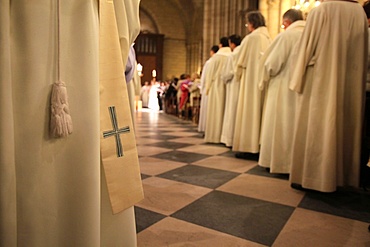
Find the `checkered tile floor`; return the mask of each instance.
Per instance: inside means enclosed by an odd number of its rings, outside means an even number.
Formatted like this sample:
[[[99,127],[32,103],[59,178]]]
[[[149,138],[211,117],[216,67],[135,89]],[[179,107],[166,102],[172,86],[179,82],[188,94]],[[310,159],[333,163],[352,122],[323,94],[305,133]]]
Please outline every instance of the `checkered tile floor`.
[[[340,190],[335,193],[326,194],[308,191],[298,191],[291,188],[287,176],[268,173],[265,169],[258,166],[256,161],[235,159],[233,152],[224,146],[204,143],[202,135],[197,132],[197,126],[191,123],[163,113],[146,111],[136,112],[136,124],[137,144],[145,199],[135,206],[138,246],[154,247],[159,246],[224,246],[370,246],[370,233],[368,229],[370,221],[370,193],[362,190]]]

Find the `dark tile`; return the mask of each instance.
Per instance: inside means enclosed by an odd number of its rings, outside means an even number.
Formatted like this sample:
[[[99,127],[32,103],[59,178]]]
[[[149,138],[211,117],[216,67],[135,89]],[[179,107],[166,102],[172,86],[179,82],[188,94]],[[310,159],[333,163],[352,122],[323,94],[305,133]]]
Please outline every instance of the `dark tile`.
[[[207,146],[222,147],[225,147],[225,144],[219,143],[210,143],[206,142],[206,143],[201,144]]]
[[[189,132],[193,132],[197,134],[199,134],[198,129],[198,127],[196,127],[190,126],[192,127],[188,127],[187,130],[184,131]]]
[[[150,175],[142,174],[141,175],[141,179],[143,180],[147,178],[152,177]]]
[[[276,178],[285,180],[289,180],[289,174],[283,174],[271,173],[265,168],[258,165],[257,166],[247,171],[246,173],[256,175],[273,178]]]
[[[230,150],[226,152],[218,155],[219,156],[230,157],[235,158],[235,152],[234,152]]]
[[[135,206],[134,209],[135,213],[136,229],[136,233],[138,233],[166,217],[167,216],[154,212],[138,207]]]
[[[168,152],[155,155],[151,156],[152,157],[157,158],[171,160],[186,163],[192,163],[205,158],[210,157],[210,155],[200,154],[187,152],[177,151],[170,151],[172,152]]]
[[[204,139],[204,134],[203,133],[195,132],[194,131],[194,135],[190,137],[201,138],[199,139]]]
[[[164,178],[196,185],[214,189],[218,187],[239,175],[239,173],[232,172],[221,170],[210,168],[203,167],[192,165],[188,165],[166,172],[156,176]]]
[[[144,136],[146,137],[142,136],[142,137],[147,138],[161,140],[168,140],[172,139],[179,138],[178,136],[162,135],[161,135],[157,134],[159,135],[154,135]]]
[[[243,152],[235,152],[235,157],[239,159],[249,160],[258,161],[259,159],[259,153],[255,153]]]
[[[265,245],[271,246],[291,215],[295,211],[293,207],[286,206],[246,197],[240,196],[218,191],[214,191],[173,214],[173,217],[216,230]]]
[[[312,191],[307,191],[304,197],[298,207],[321,212],[339,216],[370,223],[370,196],[369,192],[354,191],[338,190],[337,192],[331,193],[323,193]]]
[[[176,149],[183,148],[189,146],[193,145],[192,144],[184,143],[168,142],[160,142],[156,143],[153,143],[145,146],[151,146],[165,148],[172,149]]]

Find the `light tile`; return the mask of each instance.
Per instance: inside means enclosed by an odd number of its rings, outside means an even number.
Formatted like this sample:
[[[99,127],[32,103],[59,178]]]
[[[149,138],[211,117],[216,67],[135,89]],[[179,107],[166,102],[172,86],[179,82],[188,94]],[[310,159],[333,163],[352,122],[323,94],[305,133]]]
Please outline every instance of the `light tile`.
[[[275,241],[273,247],[279,247],[292,246],[309,247],[313,246],[317,247],[354,246],[370,246],[370,234],[367,229],[369,225],[367,223],[331,215],[304,209],[297,208]]]
[[[187,164],[185,163],[178,162],[148,157],[141,157],[139,160],[140,167],[141,173],[154,176],[163,173],[183,166]]]
[[[171,151],[171,149],[161,148],[157,147],[147,146],[139,145],[138,147],[137,145],[138,155],[141,156],[149,156],[163,153]]]
[[[189,129],[185,128],[178,127],[178,125],[176,126],[168,126],[158,127],[159,132],[160,131],[165,130],[167,132],[182,132],[186,133],[188,130]],[[171,135],[173,135],[172,133]]]
[[[157,133],[155,132],[141,132],[137,131],[139,132],[135,133],[135,136],[138,138],[147,137],[145,138],[150,138],[150,136],[157,135]]]
[[[305,194],[304,192],[291,189],[289,181],[278,179],[274,179],[258,176],[247,174],[243,174],[216,189],[218,190],[231,193],[254,198],[268,201],[278,203],[285,205],[296,207],[301,201]]]
[[[183,183],[160,178],[155,177],[151,177],[146,179],[142,181],[143,185],[144,193],[144,200],[137,204],[139,207],[159,213],[166,215],[169,215],[175,212],[194,201],[203,196],[211,191],[211,189],[201,187]]]
[[[180,151],[197,153],[211,155],[216,155],[221,154],[230,150],[229,148],[223,147],[219,147],[207,145],[196,145],[192,146],[179,149],[178,150]]]
[[[142,126],[139,126],[134,129],[139,132],[143,132],[156,131],[156,128],[145,126],[146,127]]]
[[[218,247],[254,247],[265,246],[253,242],[229,235],[213,230],[190,223],[180,220],[168,217],[167,217],[141,232],[137,235],[138,247],[155,247],[172,246],[203,247],[207,246]]]
[[[136,137],[136,141],[137,145],[144,145],[156,143],[161,142],[161,140],[147,138],[142,138],[138,137],[137,139]]]
[[[257,162],[256,161],[244,160],[234,158],[219,156],[213,156],[208,158],[192,163],[199,166],[218,169],[235,172],[242,173],[243,173],[256,166]]]

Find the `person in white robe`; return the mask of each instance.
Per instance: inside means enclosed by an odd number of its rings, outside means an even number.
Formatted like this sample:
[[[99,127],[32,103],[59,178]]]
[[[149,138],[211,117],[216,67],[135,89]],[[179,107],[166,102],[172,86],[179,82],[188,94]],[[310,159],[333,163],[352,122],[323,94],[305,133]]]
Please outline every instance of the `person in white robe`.
[[[148,108],[149,102],[149,98],[150,86],[148,82],[149,81],[145,81],[144,85],[141,88],[140,96],[141,96],[142,103],[142,107],[147,108]]]
[[[367,63],[368,22],[362,6],[356,1],[336,0],[326,0],[309,13],[304,31],[298,44],[295,56],[296,60],[289,88],[297,93],[298,100],[293,138],[290,181],[293,188],[303,188],[326,192],[335,192],[338,186],[359,186],[361,137],[364,105]]]
[[[206,93],[208,97],[205,134],[204,141],[210,143],[220,143],[221,139],[222,128],[225,103],[226,91],[226,87],[221,78],[222,71],[227,61],[228,56],[232,53],[231,49],[229,46],[227,37],[222,37],[220,40],[220,48],[216,54],[212,58],[209,64],[207,69],[206,80]]]
[[[271,45],[266,51],[261,59],[262,73],[259,89],[267,91],[265,97],[263,112],[261,132],[260,153],[258,164],[263,167],[269,168],[271,173],[281,173],[288,174],[290,171],[290,165],[292,141],[292,130],[294,126],[294,122],[296,99],[296,95],[288,87],[291,69],[294,68],[294,59],[292,51],[300,38],[305,25],[302,12],[295,9],[289,9],[283,16],[283,23],[285,31],[279,34],[275,39]]]
[[[207,107],[208,97],[206,93],[206,85],[205,81],[207,70],[208,65],[212,57],[219,49],[220,48],[216,45],[215,45],[211,47],[210,53],[210,57],[205,63],[202,69],[202,72],[200,82],[201,103],[198,127],[198,132],[205,132],[206,125],[206,121]]]
[[[149,92],[149,97],[148,108],[155,111],[159,111],[158,96],[158,92],[159,82],[152,80]]]
[[[125,210],[113,214],[101,161],[100,110],[100,93],[108,94],[109,88],[100,87],[100,40],[106,38],[100,29],[102,20],[108,17],[111,30],[117,35],[117,39],[109,38],[123,50],[115,53],[121,64],[119,87],[126,88],[123,74],[129,47],[140,31],[139,14],[139,0],[116,0],[110,1],[68,0],[52,1],[38,0],[30,1],[22,0],[16,1],[0,0],[0,111],[2,115],[0,125],[0,247],[26,246],[30,247],[49,246],[59,247],[68,246],[123,246],[132,247],[136,246],[136,235],[134,211],[132,206]],[[56,139],[49,135],[50,97],[51,88],[57,77],[57,59],[61,67],[59,72],[66,85],[70,112],[73,123],[73,133],[64,138]],[[117,26],[126,32],[118,32]],[[120,94],[121,100],[128,95]],[[104,12],[110,15],[98,16]],[[58,53],[57,43],[60,47]]]
[[[262,114],[263,94],[258,88],[260,70],[259,61],[264,51],[267,49],[271,42],[271,38],[265,25],[265,20],[262,14],[257,11],[252,11],[247,14],[247,28],[251,33],[245,37],[240,47],[236,73],[237,79],[240,80],[240,88],[238,100],[237,113],[235,123],[234,137],[233,141],[232,150],[237,151],[236,156],[238,158],[248,158],[250,153],[255,154],[259,153],[259,145],[261,118]]]
[[[221,76],[221,78],[226,85],[226,95],[225,110],[223,120],[221,139],[221,143],[224,143],[228,147],[232,146],[234,131],[236,112],[237,104],[238,100],[240,83],[234,75],[237,61],[239,56],[239,51],[241,40],[241,36],[234,34],[229,37],[229,45],[232,51],[232,52],[229,56]]]

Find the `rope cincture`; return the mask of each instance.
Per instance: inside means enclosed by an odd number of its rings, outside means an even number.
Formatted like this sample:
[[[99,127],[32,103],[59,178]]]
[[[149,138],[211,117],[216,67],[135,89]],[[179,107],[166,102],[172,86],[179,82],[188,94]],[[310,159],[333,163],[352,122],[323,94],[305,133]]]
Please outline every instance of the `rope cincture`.
[[[51,95],[51,105],[50,128],[50,133],[51,137],[56,138],[66,137],[72,133],[73,129],[72,119],[70,114],[69,107],[67,89],[65,84],[61,78],[61,61],[60,28],[60,0],[57,0],[57,77],[58,77],[57,81],[53,83]]]

